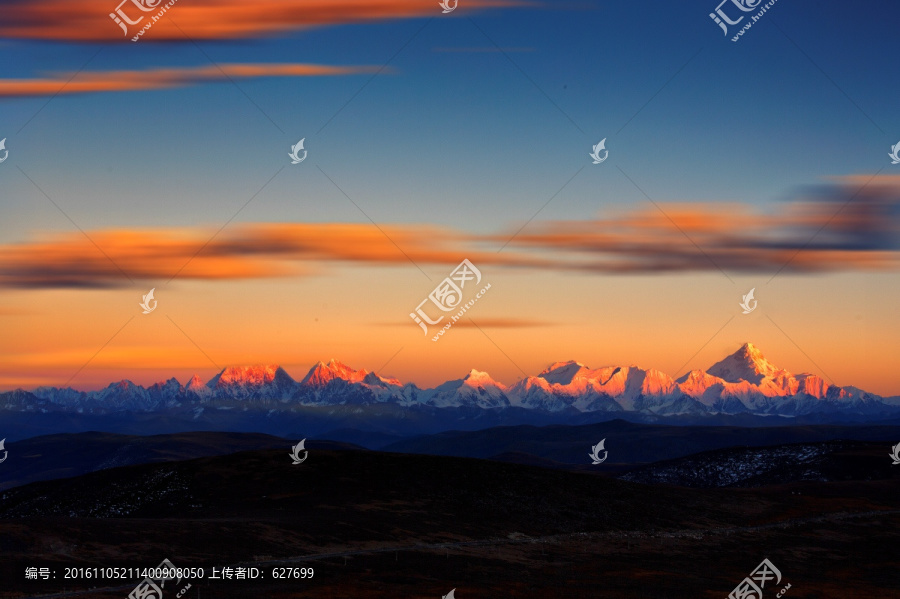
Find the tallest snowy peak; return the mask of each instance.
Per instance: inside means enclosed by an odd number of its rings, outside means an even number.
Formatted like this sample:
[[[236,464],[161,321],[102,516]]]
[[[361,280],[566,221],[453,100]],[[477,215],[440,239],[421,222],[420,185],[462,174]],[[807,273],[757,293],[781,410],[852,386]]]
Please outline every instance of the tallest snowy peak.
[[[730,383],[736,383],[744,380],[757,385],[765,378],[775,377],[781,371],[767,360],[759,349],[750,343],[745,343],[736,352],[715,364],[707,370],[708,374],[718,377]]]

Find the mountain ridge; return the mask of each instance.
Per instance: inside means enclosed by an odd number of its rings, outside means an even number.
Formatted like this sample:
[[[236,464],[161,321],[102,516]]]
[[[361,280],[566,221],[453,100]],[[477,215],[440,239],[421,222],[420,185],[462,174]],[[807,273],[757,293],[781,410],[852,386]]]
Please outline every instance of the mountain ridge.
[[[256,407],[273,411],[289,410],[297,406],[335,406],[385,404],[447,408],[503,409],[515,407],[546,412],[605,413],[634,412],[661,416],[746,413],[771,416],[795,416],[815,413],[900,414],[894,398],[884,398],[852,386],[839,387],[812,373],[795,374],[772,365],[755,345],[746,342],[736,351],[705,370],[693,370],[676,379],[659,370],[634,366],[609,366],[593,369],[577,361],[556,362],[535,376],[527,376],[509,387],[496,381],[485,372],[472,369],[463,377],[426,389],[363,369],[357,370],[333,359],[315,364],[299,382],[277,364],[226,367],[204,384],[196,374],[183,386],[174,377],[145,388],[123,379],[97,391],[83,392],[68,388],[40,387],[31,392],[19,389],[0,394],[0,410],[106,413],[121,411],[156,412],[174,408],[225,409]]]

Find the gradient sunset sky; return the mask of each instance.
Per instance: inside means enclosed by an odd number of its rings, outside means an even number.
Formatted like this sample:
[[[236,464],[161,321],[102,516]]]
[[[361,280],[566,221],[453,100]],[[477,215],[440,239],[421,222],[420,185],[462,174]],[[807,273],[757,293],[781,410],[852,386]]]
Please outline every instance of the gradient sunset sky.
[[[801,3],[780,0],[734,44],[709,17],[718,3],[459,1],[457,10],[443,15],[437,0],[180,0],[135,44],[109,17],[119,0],[11,0],[0,6],[0,135],[9,153],[0,170],[0,390],[51,385],[93,390],[123,377],[142,384],[199,374],[205,380],[227,365],[277,363],[299,380],[314,362],[331,358],[427,387],[481,369],[508,385],[559,360],[574,359],[593,367],[636,364],[678,376],[691,369],[704,369],[750,340],[777,366],[885,395],[900,395],[900,252],[900,168],[887,155],[900,140],[896,37],[900,6],[878,1]],[[476,264],[491,289],[440,342],[432,342],[408,315],[464,257]],[[595,166],[588,153],[604,137],[610,158]],[[309,158],[294,166],[287,154],[302,137]],[[137,304],[152,287],[159,307],[145,316]],[[759,305],[743,315],[739,302],[752,287]],[[129,0],[122,10],[140,15]]]

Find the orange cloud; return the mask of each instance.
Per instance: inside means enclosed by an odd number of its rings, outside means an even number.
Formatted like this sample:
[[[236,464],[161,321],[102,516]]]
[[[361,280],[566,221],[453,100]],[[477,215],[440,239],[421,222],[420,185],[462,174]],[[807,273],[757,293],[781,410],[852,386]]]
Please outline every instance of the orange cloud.
[[[74,234],[56,235],[44,241],[0,246],[0,287],[29,288],[97,288],[126,286],[133,280],[187,279],[228,280],[304,275],[326,262],[340,262],[389,265],[398,264],[457,264],[466,257],[481,263],[536,266],[546,264],[541,260],[474,250],[464,245],[462,236],[448,231],[422,226],[384,226],[380,228],[358,224],[265,224],[238,227],[211,240],[212,231],[192,229],[108,230]]]
[[[124,286],[137,279],[152,280],[179,278],[221,280],[310,275],[327,263],[397,265],[410,263],[456,265],[465,257],[476,264],[607,273],[728,271],[741,272],[818,272],[840,270],[896,269],[900,264],[900,177],[877,177],[863,187],[854,177],[813,189],[801,199],[788,202],[783,209],[771,214],[758,213],[743,205],[671,204],[643,208],[605,219],[535,223],[516,236],[470,234],[424,225],[388,225],[285,223],[236,226],[215,237],[212,231],[196,229],[107,230],[54,236],[46,240],[0,246],[0,288],[98,288]]]
[[[191,39],[237,39],[267,36],[306,28],[441,15],[437,2],[422,0],[257,0],[250,2],[243,0],[178,0],[141,39],[187,42]],[[127,41],[168,3],[162,0],[113,0],[6,0],[3,7],[3,19],[0,25],[0,37],[30,39],[78,41]],[[465,11],[522,4],[515,0],[466,0]],[[108,16],[119,9],[132,21],[142,21],[128,26],[127,34]],[[145,12],[138,5],[149,8]]]
[[[29,79],[0,79],[0,97],[35,96],[161,89],[187,86],[203,82],[264,77],[293,77],[346,75],[378,71],[378,67],[363,66],[345,67],[305,64],[225,64],[198,67],[111,71],[107,72],[84,72],[76,74],[64,73],[52,77]]]
[[[469,318],[470,319],[460,319],[454,323],[454,328],[489,329],[518,329],[548,327],[557,326],[557,324],[552,322],[538,320],[519,318],[478,318],[477,320]],[[382,323],[376,326],[397,327],[409,328],[410,320],[404,320],[402,321]]]
[[[531,328],[553,326],[553,323],[529,319],[507,318],[463,318],[454,323],[454,328],[493,329],[512,329]],[[408,320],[403,324],[408,327]]]
[[[896,269],[900,264],[900,176],[854,176],[836,179],[836,183],[814,187],[772,214],[760,213],[740,204],[662,204],[636,210],[601,220],[538,223],[513,238],[508,244],[511,249],[546,252],[559,256],[568,268],[607,273],[648,272],[676,272],[714,270],[749,272],[815,272],[843,270]],[[497,235],[490,237],[496,244],[509,241],[508,237]]]

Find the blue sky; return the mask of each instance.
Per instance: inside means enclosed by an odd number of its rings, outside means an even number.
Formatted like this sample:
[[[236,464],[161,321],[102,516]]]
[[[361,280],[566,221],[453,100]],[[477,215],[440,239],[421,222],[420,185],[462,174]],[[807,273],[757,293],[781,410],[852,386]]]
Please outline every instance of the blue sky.
[[[384,222],[441,221],[450,226],[488,230],[531,217],[583,164],[585,149],[605,136],[615,164],[630,174],[654,200],[772,202],[826,176],[869,172],[879,168],[900,124],[894,109],[898,83],[889,76],[894,62],[891,5],[819,4],[815,10],[782,0],[738,43],[727,42],[699,5],[694,11],[672,3],[651,11],[641,4],[583,3],[584,9],[519,8],[476,13],[471,17],[537,85],[498,52],[447,52],[449,48],[490,49],[493,45],[468,18],[430,18],[299,31],[280,38],[201,43],[203,53],[192,44],[148,43],[106,45],[86,70],[104,70],[209,65],[208,57],[218,63],[309,62],[319,64],[381,66],[424,25],[417,37],[317,135],[323,126],[371,75],[246,80],[237,82],[249,98],[228,82],[168,90],[57,96],[20,133],[15,133],[48,98],[4,99],[1,123],[17,163],[35,173],[54,193],[71,192],[86,224],[131,225],[136,216],[149,223],[219,222],[257,191],[280,164],[286,147],[304,137],[316,163],[345,183],[347,193]],[[342,220],[355,217],[345,203],[328,201],[330,183],[306,172],[278,178],[247,218],[267,221],[283,219]],[[606,206],[645,201],[629,182],[613,169],[583,173],[546,209],[553,217],[580,218]],[[76,70],[100,45],[7,41],[6,78]],[[4,238],[22,236],[24,226],[48,225],[28,205],[15,224],[7,221]],[[19,177],[7,182],[13,196],[32,195],[31,184]],[[778,29],[779,25],[827,74],[823,75]],[[173,190],[190,190],[191,202],[185,203]]]
[[[177,43],[150,32],[138,43],[114,42],[118,33],[112,22],[96,24],[111,37],[72,43],[68,37],[29,39],[17,27],[17,2],[0,21],[0,138],[6,136],[10,159],[0,166],[0,244],[16,252],[54,234],[148,229],[229,230],[246,223],[332,223],[443,228],[479,237],[478,248],[493,253],[527,221],[523,234],[540,230],[543,224],[588,222],[676,205],[740,206],[758,214],[789,214],[808,188],[843,177],[899,174],[886,155],[900,137],[894,27],[900,7],[882,2],[779,2],[735,44],[708,18],[716,2],[672,3],[594,2],[549,3],[479,10],[463,0],[452,15],[442,15],[436,1],[428,16],[288,29],[279,34]],[[19,98],[3,96],[6,82],[58,74],[63,82],[91,59],[82,73],[298,63],[385,70],[330,76],[244,78],[165,89],[96,93]],[[644,292],[644,276],[653,282],[656,296],[702,288],[700,273],[689,269],[641,274],[639,280],[607,273],[562,276],[575,292],[591,294],[615,284]],[[861,298],[873,322],[896,321],[884,297],[900,292],[895,275],[871,274],[850,262],[823,258],[822,269],[839,285],[880,290]],[[721,279],[723,297],[739,295],[776,272],[769,262],[744,270],[737,261]],[[519,318],[547,321],[557,274],[525,271],[542,289],[533,305],[510,310]],[[419,296],[429,292],[429,281],[408,262],[370,275]],[[820,307],[813,322],[797,326],[810,333],[804,342],[771,341],[800,362],[807,362],[795,349],[816,344],[816,326],[838,326],[833,306]],[[54,283],[23,291],[18,283],[0,290],[0,306],[14,311],[41,293],[75,293]],[[385,323],[404,318],[408,308],[386,290],[371,318]],[[820,262],[782,278],[794,293],[808,289]],[[722,323],[696,328],[676,362],[686,360]],[[364,260],[331,277],[349,279],[327,293],[341,295],[371,265]],[[570,358],[561,334],[545,355],[535,349],[522,362]],[[488,346],[475,366],[516,371]],[[304,137],[310,158],[301,165],[289,165],[289,147]],[[603,165],[592,165],[587,153],[604,137],[611,156]],[[858,343],[884,347],[887,332],[856,331]],[[271,291],[273,281],[241,284],[250,297]],[[130,295],[163,281],[135,275]],[[314,278],[291,282],[315,294],[327,284]],[[660,355],[628,349],[622,359],[657,361]],[[422,269],[438,280],[449,267],[439,260]],[[92,312],[86,319],[103,322],[101,339],[119,326]],[[582,314],[579,326],[601,331],[605,324]],[[818,220],[792,240],[802,250]],[[639,321],[655,308],[645,306],[621,317]],[[514,343],[541,344],[528,329]],[[172,20],[187,19],[189,7],[174,6]],[[767,347],[752,331],[734,335],[743,339]],[[102,2],[85,3],[103,22]],[[699,311],[683,317],[701,323],[709,314]],[[391,337],[380,354],[405,344]],[[663,345],[673,347],[684,335],[672,333]],[[524,271],[500,268],[504,276],[519,277]],[[606,347],[596,355],[617,359]],[[863,365],[847,366],[847,379]]]

